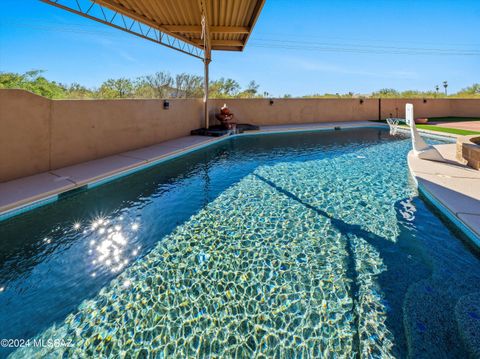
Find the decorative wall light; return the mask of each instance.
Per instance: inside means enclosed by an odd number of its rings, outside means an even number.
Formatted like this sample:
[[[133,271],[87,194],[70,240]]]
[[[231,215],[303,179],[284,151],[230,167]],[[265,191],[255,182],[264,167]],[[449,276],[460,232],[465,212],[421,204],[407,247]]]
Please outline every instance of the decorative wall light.
[[[423,103],[427,103],[427,99],[424,98],[423,101]]]
[[[170,104],[168,100],[164,100],[163,103],[163,108],[164,110],[168,110],[170,106]]]
[[[272,99],[270,99],[269,102],[270,105],[273,105],[274,104],[274,100]]]
[[[360,99],[360,104],[363,104],[364,103],[364,99]]]

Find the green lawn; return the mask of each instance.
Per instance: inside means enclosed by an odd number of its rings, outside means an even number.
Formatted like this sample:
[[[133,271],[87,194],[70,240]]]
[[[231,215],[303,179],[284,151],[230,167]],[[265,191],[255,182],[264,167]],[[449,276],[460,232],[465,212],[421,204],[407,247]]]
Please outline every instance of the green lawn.
[[[416,124],[416,127],[420,129],[435,131],[440,132],[449,133],[459,135],[473,135],[480,134],[480,131],[464,130],[465,129],[448,128],[435,125],[421,124]],[[468,117],[429,117],[429,121],[434,122],[453,122],[474,121],[480,121],[480,118]],[[386,123],[386,120],[372,120],[372,122],[377,122]],[[408,127],[404,124],[401,124],[400,127]]]
[[[479,131],[475,131],[459,129],[451,128],[441,127],[434,125],[416,124],[416,127],[419,129],[429,130],[439,132],[449,133],[453,134],[462,135],[471,135],[480,134],[480,132]],[[400,125],[403,127],[408,127],[405,125]]]
[[[433,131],[450,133],[460,135],[469,135],[480,134],[480,132],[479,131],[475,131],[460,129],[452,128],[440,127],[433,125],[417,124],[416,127],[420,129],[430,130]]]
[[[480,117],[428,117],[429,121],[432,122],[455,122],[474,121],[480,121]],[[387,121],[383,120],[369,120],[372,122],[381,122],[385,123]]]
[[[480,132],[476,131],[460,129],[443,127],[437,125],[421,124],[416,124],[416,128],[427,130],[439,132],[448,133],[459,135],[473,135],[480,134]],[[429,117],[429,121],[434,122],[453,122],[474,121],[480,121],[480,118],[476,117]],[[371,122],[379,122],[386,123],[386,120],[375,120]],[[402,124],[401,127],[407,127],[406,125]]]
[[[434,122],[454,122],[473,121],[480,121],[480,118],[476,117],[428,117],[429,121]]]

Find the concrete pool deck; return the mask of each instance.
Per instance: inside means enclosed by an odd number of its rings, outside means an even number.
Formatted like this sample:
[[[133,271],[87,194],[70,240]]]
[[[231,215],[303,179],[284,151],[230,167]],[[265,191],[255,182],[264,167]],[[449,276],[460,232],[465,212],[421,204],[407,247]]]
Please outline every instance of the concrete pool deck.
[[[480,171],[471,168],[465,165],[458,163],[455,158],[456,148],[456,144],[444,144],[434,146],[439,150],[443,157],[452,162],[446,163],[423,160],[415,157],[412,150],[408,156],[408,164],[411,173],[414,177],[420,192],[447,217],[459,227],[474,243],[480,249]]]
[[[480,121],[450,121],[452,122],[444,121],[431,121],[433,122],[429,122],[426,124],[430,125],[447,128],[461,129],[465,130],[476,131],[480,132]]]

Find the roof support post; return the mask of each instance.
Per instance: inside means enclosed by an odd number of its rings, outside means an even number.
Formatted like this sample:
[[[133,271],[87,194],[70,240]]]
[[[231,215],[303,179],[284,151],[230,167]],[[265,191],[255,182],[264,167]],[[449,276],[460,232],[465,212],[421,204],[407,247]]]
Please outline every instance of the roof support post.
[[[204,61],[204,118],[205,128],[208,129],[209,127],[209,108],[208,101],[209,95],[208,97],[209,89],[209,64],[212,60],[205,58]]]
[[[209,83],[209,65],[211,61],[211,41],[208,17],[207,3],[206,0],[198,0],[198,1],[202,16],[201,22],[202,28],[201,39],[203,40],[204,60],[203,58],[204,64],[204,118],[205,128],[208,129],[209,127],[208,99]]]

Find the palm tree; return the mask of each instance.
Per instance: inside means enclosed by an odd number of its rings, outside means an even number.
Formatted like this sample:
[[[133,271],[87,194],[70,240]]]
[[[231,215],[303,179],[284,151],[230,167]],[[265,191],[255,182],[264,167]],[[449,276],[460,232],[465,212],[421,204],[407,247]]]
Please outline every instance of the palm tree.
[[[443,81],[443,86],[445,89],[445,95],[447,95],[447,91],[448,83],[447,81]]]

